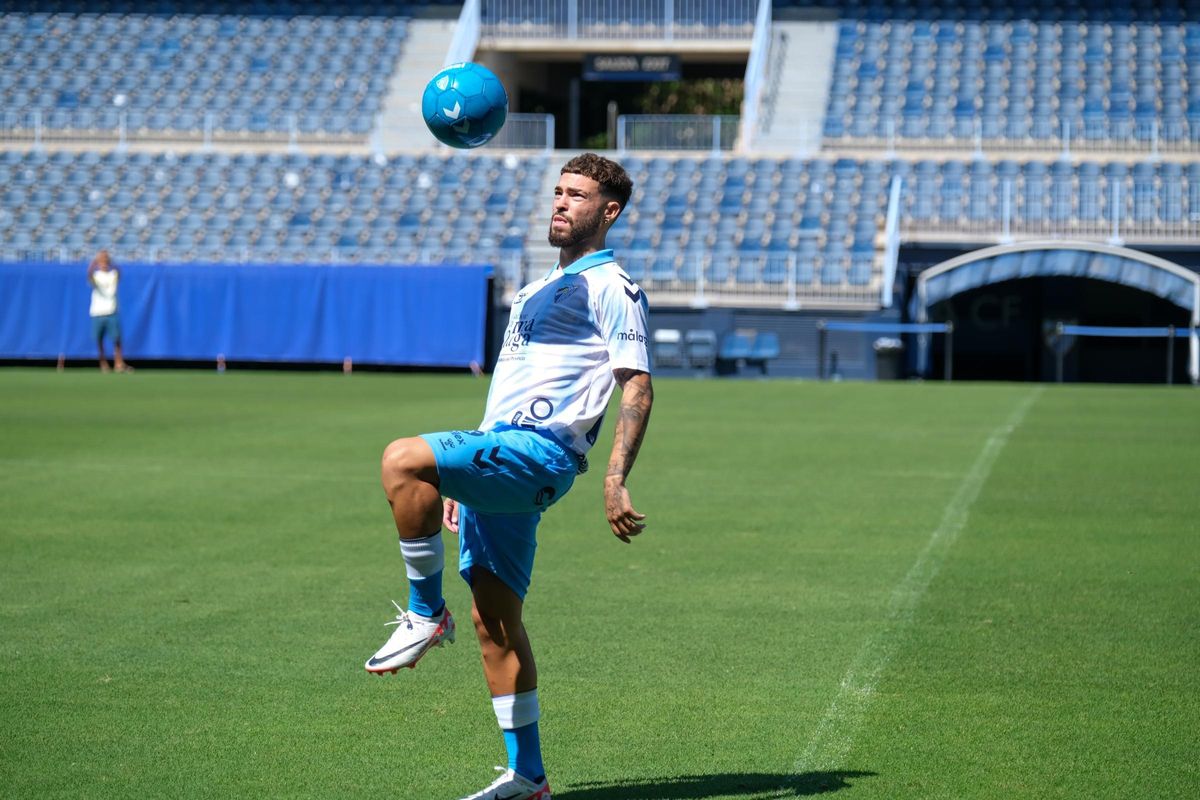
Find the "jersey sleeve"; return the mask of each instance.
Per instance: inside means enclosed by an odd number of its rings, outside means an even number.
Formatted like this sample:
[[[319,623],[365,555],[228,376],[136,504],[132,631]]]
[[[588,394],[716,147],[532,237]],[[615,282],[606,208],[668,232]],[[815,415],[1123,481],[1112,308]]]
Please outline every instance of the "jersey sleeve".
[[[596,310],[598,328],[606,344],[611,369],[633,369],[650,373],[648,313],[648,303],[645,293],[636,283],[620,272],[616,272],[610,280],[605,282],[604,289],[600,294]]]

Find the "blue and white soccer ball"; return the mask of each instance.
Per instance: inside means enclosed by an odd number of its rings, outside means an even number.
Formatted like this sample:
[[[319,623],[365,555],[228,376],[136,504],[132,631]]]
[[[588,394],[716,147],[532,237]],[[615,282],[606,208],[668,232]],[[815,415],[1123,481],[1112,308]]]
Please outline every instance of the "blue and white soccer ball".
[[[470,61],[446,66],[430,80],[425,89],[422,100],[422,113],[428,128],[438,140],[452,147],[466,149],[481,146],[493,138],[503,125],[507,117],[508,101],[506,91],[497,76],[484,66]]]

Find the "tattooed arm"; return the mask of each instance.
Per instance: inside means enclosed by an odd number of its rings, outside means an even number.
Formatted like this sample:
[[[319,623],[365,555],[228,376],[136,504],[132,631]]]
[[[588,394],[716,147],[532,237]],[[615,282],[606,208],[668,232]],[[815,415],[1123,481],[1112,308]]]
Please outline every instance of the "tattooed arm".
[[[619,415],[616,424],[613,447],[605,478],[604,489],[606,515],[614,535],[627,543],[644,529],[645,516],[634,510],[625,482],[636,458],[644,437],[653,401],[653,388],[649,373],[629,369],[614,370],[615,377],[622,390]]]

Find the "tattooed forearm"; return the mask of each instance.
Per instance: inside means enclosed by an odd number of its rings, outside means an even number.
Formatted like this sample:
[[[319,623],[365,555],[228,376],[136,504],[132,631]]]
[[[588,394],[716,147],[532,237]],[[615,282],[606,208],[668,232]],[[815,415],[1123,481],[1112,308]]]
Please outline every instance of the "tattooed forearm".
[[[653,389],[650,374],[629,370],[617,370],[615,375],[622,388],[622,396],[616,425],[613,448],[605,477],[615,477],[623,481],[632,468],[644,438],[653,402]]]

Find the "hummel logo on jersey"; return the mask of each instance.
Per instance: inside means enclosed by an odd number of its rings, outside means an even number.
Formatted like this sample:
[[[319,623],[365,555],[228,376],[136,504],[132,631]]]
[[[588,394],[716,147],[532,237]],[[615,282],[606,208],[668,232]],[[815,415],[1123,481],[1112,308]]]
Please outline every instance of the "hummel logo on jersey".
[[[624,289],[626,294],[633,302],[637,303],[642,299],[643,295],[641,290],[632,279],[622,274],[621,277],[629,286]]]

